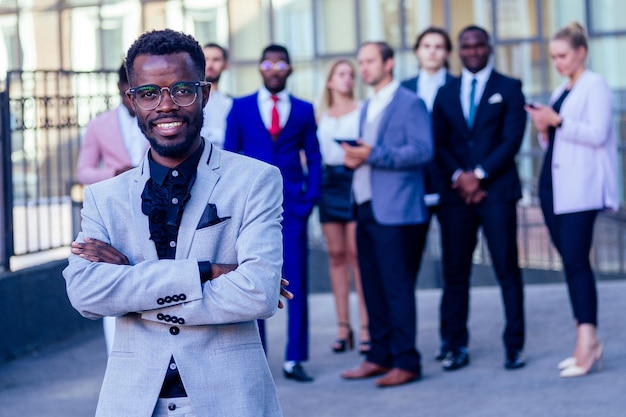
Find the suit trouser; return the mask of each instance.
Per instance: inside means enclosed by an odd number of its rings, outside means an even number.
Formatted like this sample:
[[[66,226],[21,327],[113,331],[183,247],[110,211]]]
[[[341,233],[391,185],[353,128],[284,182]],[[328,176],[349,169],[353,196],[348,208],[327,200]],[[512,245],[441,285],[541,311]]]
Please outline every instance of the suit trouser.
[[[496,276],[501,287],[501,292],[505,311],[506,323],[503,335],[503,340],[507,353],[522,350],[524,343],[525,332],[522,277],[518,262],[517,239],[517,223],[516,200],[509,201],[486,201],[480,204],[469,206],[462,203],[441,205],[438,214],[441,230],[444,283],[444,287],[440,310],[441,318],[441,336],[450,348],[466,347],[470,338],[467,326],[469,303],[469,292],[473,253],[476,246],[478,229],[482,226],[483,233],[486,239]]]
[[[283,247],[283,277],[289,281],[287,289],[293,293],[294,297],[286,303],[288,315],[287,342],[285,353],[285,360],[299,362],[308,360],[308,260],[307,219],[285,216],[282,221]],[[263,347],[267,351],[264,320],[258,320],[259,331]]]
[[[416,315],[415,286],[419,260],[414,251],[421,234],[425,234],[427,230],[425,225],[412,225],[390,226],[379,224],[374,218],[370,202],[357,206],[357,251],[365,302],[368,311],[370,336],[372,345],[367,357],[368,361],[387,367],[395,367],[416,373],[421,371],[420,355],[416,348]]]
[[[552,241],[562,258],[574,318],[581,324],[592,324],[597,326],[597,293],[594,276],[589,258],[593,237],[593,228],[599,210],[594,210],[555,215],[553,207],[553,197],[551,193],[547,195],[540,195],[541,206],[545,222],[550,234]]]

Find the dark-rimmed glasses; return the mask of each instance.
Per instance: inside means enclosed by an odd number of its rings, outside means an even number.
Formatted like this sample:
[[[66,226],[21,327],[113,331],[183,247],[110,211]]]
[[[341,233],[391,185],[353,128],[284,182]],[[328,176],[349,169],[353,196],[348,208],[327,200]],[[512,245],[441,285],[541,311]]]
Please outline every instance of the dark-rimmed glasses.
[[[197,97],[197,92],[198,88],[209,86],[210,88],[211,83],[202,81],[181,81],[173,83],[170,87],[160,87],[154,84],[149,84],[131,88],[126,91],[126,94],[133,97],[138,107],[144,110],[152,110],[158,107],[161,102],[164,90],[167,90],[172,100],[177,106],[184,107],[192,105],[195,101]]]
[[[281,60],[281,61],[274,62],[267,60],[265,60],[260,63],[259,67],[261,71],[266,71],[275,70],[281,72],[287,71],[290,69],[290,65],[286,62]]]

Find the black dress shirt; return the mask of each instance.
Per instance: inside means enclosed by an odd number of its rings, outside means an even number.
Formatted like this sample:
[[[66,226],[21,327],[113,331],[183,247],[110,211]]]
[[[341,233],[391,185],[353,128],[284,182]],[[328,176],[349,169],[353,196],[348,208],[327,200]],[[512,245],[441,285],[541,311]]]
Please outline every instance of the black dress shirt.
[[[195,180],[197,167],[204,148],[204,141],[201,145],[190,157],[174,168],[169,168],[158,164],[149,156],[150,178],[147,182],[142,195],[142,210],[149,218],[150,235],[155,244],[159,259],[174,259],[176,252],[178,232],[185,205],[191,196],[190,192]],[[187,395],[181,379],[173,356],[172,355],[159,396],[161,398],[186,397]]]

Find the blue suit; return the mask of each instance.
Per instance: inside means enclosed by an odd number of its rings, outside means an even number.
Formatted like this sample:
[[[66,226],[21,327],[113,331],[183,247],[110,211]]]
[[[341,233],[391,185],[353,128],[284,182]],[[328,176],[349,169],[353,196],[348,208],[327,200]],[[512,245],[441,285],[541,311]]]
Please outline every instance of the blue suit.
[[[419,261],[413,253],[416,242],[426,231],[424,226],[429,214],[423,201],[424,193],[423,167],[432,157],[433,150],[430,117],[422,100],[405,89],[399,87],[381,115],[376,141],[366,162],[371,168],[371,201],[364,202],[357,207],[357,248],[363,288],[369,319],[369,327],[372,344],[366,360],[381,366],[398,368],[417,374],[421,373],[420,355],[415,346],[416,336],[416,311],[414,291]],[[369,102],[365,102],[361,117],[361,127],[363,130]]]
[[[290,283],[289,289],[294,295],[294,299],[288,302],[288,340],[286,350],[286,361],[304,361],[308,359],[307,253],[307,220],[319,197],[321,181],[321,156],[316,134],[316,123],[312,104],[289,95],[292,106],[287,121],[277,139],[273,141],[263,122],[258,105],[258,93],[240,98],[235,99],[227,120],[224,149],[246,155],[274,165],[280,169],[283,180],[283,254],[284,258],[283,275]],[[305,151],[307,170],[303,169],[301,151]]]

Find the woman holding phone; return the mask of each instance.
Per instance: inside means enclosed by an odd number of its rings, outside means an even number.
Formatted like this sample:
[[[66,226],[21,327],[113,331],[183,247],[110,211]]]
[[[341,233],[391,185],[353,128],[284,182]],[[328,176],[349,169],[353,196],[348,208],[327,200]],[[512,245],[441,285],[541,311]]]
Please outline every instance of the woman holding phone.
[[[557,71],[568,79],[552,93],[549,106],[535,104],[525,106],[539,133],[540,144],[546,149],[545,157],[539,180],[539,195],[543,215],[553,243],[562,258],[576,329],[576,343],[572,355],[558,364],[561,377],[576,377],[586,375],[596,363],[600,369],[602,354],[602,347],[597,332],[597,294],[594,275],[591,268],[589,257],[592,241],[594,224],[599,212],[605,209],[618,209],[616,174],[617,153],[612,118],[613,110],[612,93],[603,77],[587,69],[585,63],[588,51],[587,38],[583,27],[577,23],[573,23],[557,31],[550,43],[550,54]]]
[[[352,171],[343,165],[344,151],[338,142],[356,140],[359,135],[359,118],[361,106],[354,96],[355,72],[353,64],[348,59],[338,59],[331,64],[326,80],[323,98],[320,108],[317,133],[324,166],[322,192],[319,207],[320,222],[326,241],[329,259],[329,272],[335,303],[338,325],[336,340],[331,346],[334,352],[343,352],[354,347],[354,336],[349,315],[350,275],[354,280],[354,286],[357,293],[360,321],[359,352],[366,353],[369,349],[369,338],[367,313],[363,297],[356,251],[356,226],[351,195]]]

